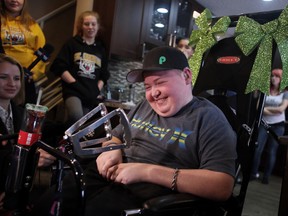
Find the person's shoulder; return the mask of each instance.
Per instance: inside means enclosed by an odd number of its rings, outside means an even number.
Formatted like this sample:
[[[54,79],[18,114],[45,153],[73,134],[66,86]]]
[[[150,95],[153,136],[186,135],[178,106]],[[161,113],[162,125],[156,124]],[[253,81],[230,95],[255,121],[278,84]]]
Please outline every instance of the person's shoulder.
[[[83,43],[83,39],[78,35],[74,35],[76,36],[70,37],[67,41],[67,43],[81,43],[82,44]]]
[[[18,112],[24,112],[25,107],[23,106],[25,105],[20,105],[16,104],[12,99],[10,103],[11,104],[12,110],[14,110]]]
[[[13,101],[11,100],[10,104],[11,104],[12,111],[14,118],[21,119],[22,119],[22,118],[24,114],[24,109],[25,111],[24,105],[18,105]]]
[[[73,36],[66,40],[62,47],[62,49],[69,49],[69,50],[74,48],[75,47],[80,47],[82,44],[83,43],[81,39],[80,41],[81,37],[80,39],[79,36]]]
[[[142,110],[152,110],[151,106],[150,105],[147,100],[143,100],[139,102],[135,105],[136,106],[131,109],[137,110],[141,109]]]
[[[200,96],[193,96],[193,105],[197,107],[212,107],[212,108],[216,107],[212,102],[205,98]]]
[[[100,38],[95,38],[96,47],[97,46],[99,46],[105,49],[106,49],[106,45],[104,41]]]
[[[145,109],[145,113],[150,112],[148,111],[152,111],[152,109],[150,105],[147,100],[143,99],[145,100],[143,100],[139,102],[132,108],[131,109],[129,112],[129,114],[130,116],[142,114]]]
[[[285,90],[282,92],[285,98],[287,98],[288,96],[288,90]]]
[[[206,116],[206,115],[210,116],[211,115],[215,115],[219,113],[220,113],[221,116],[223,113],[216,105],[207,99],[203,97],[195,96],[194,96],[192,101],[193,101],[192,105],[194,113],[197,110],[199,112]]]

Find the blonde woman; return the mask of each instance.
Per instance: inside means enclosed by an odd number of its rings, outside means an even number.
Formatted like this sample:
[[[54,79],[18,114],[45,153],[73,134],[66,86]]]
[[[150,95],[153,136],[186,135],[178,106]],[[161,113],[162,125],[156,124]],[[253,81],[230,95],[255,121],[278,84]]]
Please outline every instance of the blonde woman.
[[[14,103],[14,99],[18,97],[19,93],[23,92],[23,70],[21,66],[17,61],[10,57],[4,54],[0,54],[0,134],[3,135],[18,133],[20,129],[21,125],[23,110]],[[17,140],[1,141],[0,144],[0,216],[3,210],[4,188],[6,175],[7,171],[7,167],[8,159],[12,151],[13,144],[17,142]]]
[[[27,0],[1,0],[0,3],[1,25],[1,33],[2,45],[6,54],[13,57],[19,61],[22,66],[26,68],[34,61],[36,57],[34,54],[34,52],[45,45],[45,38],[43,33],[40,27],[30,15],[27,10]],[[36,81],[45,74],[45,63],[40,62],[32,69],[33,75],[33,80]]]
[[[77,21],[77,34],[65,43],[51,66],[50,70],[56,75],[61,77],[62,81],[63,96],[65,103],[65,107],[68,114],[68,120],[67,125],[72,124],[99,104],[98,98],[101,90],[109,77],[109,73],[107,67],[108,62],[105,49],[103,44],[97,37],[100,26],[100,19],[98,13],[91,11],[81,13]]]

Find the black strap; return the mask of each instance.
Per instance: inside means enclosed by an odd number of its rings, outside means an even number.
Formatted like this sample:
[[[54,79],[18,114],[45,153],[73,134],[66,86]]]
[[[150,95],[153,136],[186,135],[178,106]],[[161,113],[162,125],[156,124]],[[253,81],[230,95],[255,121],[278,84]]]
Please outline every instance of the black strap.
[[[2,39],[1,34],[2,36],[1,32],[1,28],[2,24],[1,21],[1,17],[0,20],[0,53],[6,54],[5,53],[2,43]]]

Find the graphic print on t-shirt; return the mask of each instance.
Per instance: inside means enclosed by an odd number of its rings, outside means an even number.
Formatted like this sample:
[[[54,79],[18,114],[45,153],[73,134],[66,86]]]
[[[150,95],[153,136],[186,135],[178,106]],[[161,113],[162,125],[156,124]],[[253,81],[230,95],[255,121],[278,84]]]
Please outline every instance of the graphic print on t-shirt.
[[[145,132],[148,136],[156,138],[160,141],[162,141],[165,139],[167,144],[174,144],[176,143],[179,147],[180,148],[185,149],[185,141],[188,136],[193,132],[191,131],[184,131],[179,128],[166,128],[160,127],[156,125],[152,122],[147,122],[140,119],[138,119],[134,117],[131,121],[131,127],[132,127],[136,128]]]
[[[96,69],[101,67],[101,59],[94,55],[90,55],[92,54],[78,52],[74,54],[74,61],[78,63],[79,65],[79,67],[78,76],[85,77],[90,79],[94,79],[96,78],[95,71]]]
[[[19,45],[23,45],[25,42],[25,37],[23,33],[24,32],[19,31],[18,32],[16,28],[15,30],[10,32],[7,30],[5,30],[3,41],[2,40],[3,45],[6,44]]]

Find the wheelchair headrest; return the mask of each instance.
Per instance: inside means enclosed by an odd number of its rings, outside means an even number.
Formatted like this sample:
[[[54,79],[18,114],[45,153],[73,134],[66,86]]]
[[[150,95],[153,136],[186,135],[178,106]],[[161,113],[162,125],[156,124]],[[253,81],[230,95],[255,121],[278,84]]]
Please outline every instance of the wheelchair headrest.
[[[245,56],[240,49],[236,43],[234,37],[229,37],[221,40],[216,44],[207,52],[203,58],[202,65],[193,89],[193,94],[197,95],[204,91],[212,89],[221,89],[230,90],[239,93],[244,93],[257,52],[256,48],[249,56]]]

